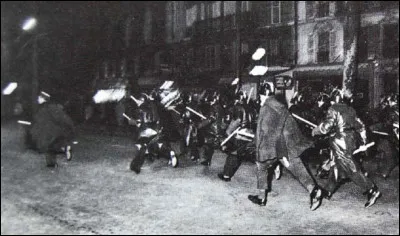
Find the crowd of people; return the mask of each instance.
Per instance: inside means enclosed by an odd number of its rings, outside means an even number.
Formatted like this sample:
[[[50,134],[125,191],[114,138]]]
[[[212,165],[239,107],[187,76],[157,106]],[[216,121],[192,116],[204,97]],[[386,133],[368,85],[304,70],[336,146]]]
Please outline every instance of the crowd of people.
[[[134,172],[139,174],[146,158],[167,158],[170,166],[174,168],[178,166],[180,158],[188,158],[205,166],[211,166],[215,150],[220,150],[227,155],[223,169],[217,176],[223,181],[230,182],[244,161],[256,163],[257,169],[257,187],[260,193],[256,195],[249,195],[247,199],[258,205],[265,207],[273,178],[279,179],[282,173],[282,168],[286,168],[310,194],[310,207],[313,211],[320,206],[324,198],[329,199],[345,180],[352,180],[368,197],[365,207],[372,206],[382,194],[363,168],[363,159],[369,155],[380,159],[379,173],[386,179],[398,164],[399,134],[398,93],[382,97],[381,106],[374,112],[368,115],[368,120],[358,113],[351,98],[346,98],[341,90],[331,86],[318,93],[314,93],[309,89],[303,89],[296,93],[287,105],[285,99],[275,95],[274,83],[264,82],[258,86],[257,99],[252,99],[246,92],[242,92],[238,83],[223,89],[205,89],[200,93],[186,92],[172,84],[164,85],[148,93],[135,94],[129,97],[136,108],[123,114],[130,125],[138,130],[130,168]],[[71,159],[71,142],[73,135],[73,125],[60,107],[47,105],[36,115],[28,132],[29,142],[47,155],[47,166],[56,167],[55,154],[62,151]],[[62,126],[57,134],[49,134],[47,138],[39,138],[43,121],[50,119],[61,120]],[[173,142],[178,142],[181,150],[179,153],[171,147]]]

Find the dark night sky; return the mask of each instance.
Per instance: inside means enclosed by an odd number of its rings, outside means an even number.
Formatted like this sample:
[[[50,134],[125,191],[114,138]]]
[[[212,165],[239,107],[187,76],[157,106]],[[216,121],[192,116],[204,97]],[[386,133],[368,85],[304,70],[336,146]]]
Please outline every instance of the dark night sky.
[[[22,77],[29,80],[31,70],[29,64],[31,61],[30,56],[29,47],[24,48],[23,55],[19,60],[26,60],[15,63],[13,58],[21,52],[21,48],[31,36],[30,34],[21,30],[22,23],[28,16],[33,16],[38,20],[38,24],[34,31],[34,34],[41,34],[45,33],[48,34],[39,41],[39,65],[41,85],[43,89],[52,89],[55,91],[61,88],[63,93],[76,92],[78,88],[84,88],[89,86],[93,72],[93,62],[95,59],[96,39],[106,36],[105,25],[114,24],[120,19],[133,12],[137,5],[137,2],[122,2],[86,1],[82,2],[70,1],[5,1],[1,1],[2,41],[6,43],[10,54],[11,77]],[[74,53],[72,49],[78,45],[82,48]],[[22,70],[18,65],[24,65]],[[17,37],[20,41],[16,41]]]

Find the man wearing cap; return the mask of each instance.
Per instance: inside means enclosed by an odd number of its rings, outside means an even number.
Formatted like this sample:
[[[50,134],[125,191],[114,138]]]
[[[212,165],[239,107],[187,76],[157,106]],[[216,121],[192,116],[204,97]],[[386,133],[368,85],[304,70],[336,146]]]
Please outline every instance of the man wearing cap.
[[[71,143],[74,136],[74,125],[72,120],[63,109],[63,106],[50,100],[50,95],[47,93],[42,91],[38,97],[39,108],[34,116],[31,128],[28,133],[29,138],[34,149],[40,152],[46,154],[46,161],[47,167],[57,167],[56,155],[62,151],[66,154],[67,160],[71,160],[72,156],[71,151]]]

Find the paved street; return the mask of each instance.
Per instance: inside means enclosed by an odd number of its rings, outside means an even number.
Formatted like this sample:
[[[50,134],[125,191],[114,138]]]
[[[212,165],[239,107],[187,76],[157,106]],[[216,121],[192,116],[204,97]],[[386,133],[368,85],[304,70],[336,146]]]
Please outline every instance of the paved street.
[[[24,149],[22,141],[22,128],[14,124],[1,125],[1,234],[8,234],[399,234],[399,172],[397,167],[389,180],[383,180],[372,173],[372,177],[384,194],[373,207],[364,209],[366,198],[352,182],[341,187],[331,200],[325,200],[320,208],[314,212],[309,210],[309,195],[288,173],[284,172],[282,178],[275,182],[266,207],[259,207],[247,200],[247,195],[256,193],[255,164],[245,163],[238,171],[237,175],[228,183],[219,180],[217,174],[222,170],[225,157],[222,153],[215,154],[211,167],[204,167],[189,160],[182,160],[180,166],[175,169],[169,167],[164,159],[156,160],[152,163],[146,162],[140,175],[131,172],[128,168],[131,157],[132,141],[127,138],[80,133],[79,144],[75,146],[73,159],[69,162],[62,156],[58,157],[59,168],[54,170],[46,168],[44,156]],[[367,163],[367,170],[374,168],[374,163]]]

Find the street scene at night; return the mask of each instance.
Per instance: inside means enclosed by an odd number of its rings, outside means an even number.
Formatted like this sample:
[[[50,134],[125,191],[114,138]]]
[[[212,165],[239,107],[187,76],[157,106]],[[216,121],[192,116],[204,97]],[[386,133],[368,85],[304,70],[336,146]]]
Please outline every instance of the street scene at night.
[[[1,235],[34,234],[58,235],[67,234],[151,234],[171,235],[175,234],[308,235],[328,234],[399,235],[399,26],[399,3],[394,1],[80,1],[1,1],[2,64],[1,79]]]

